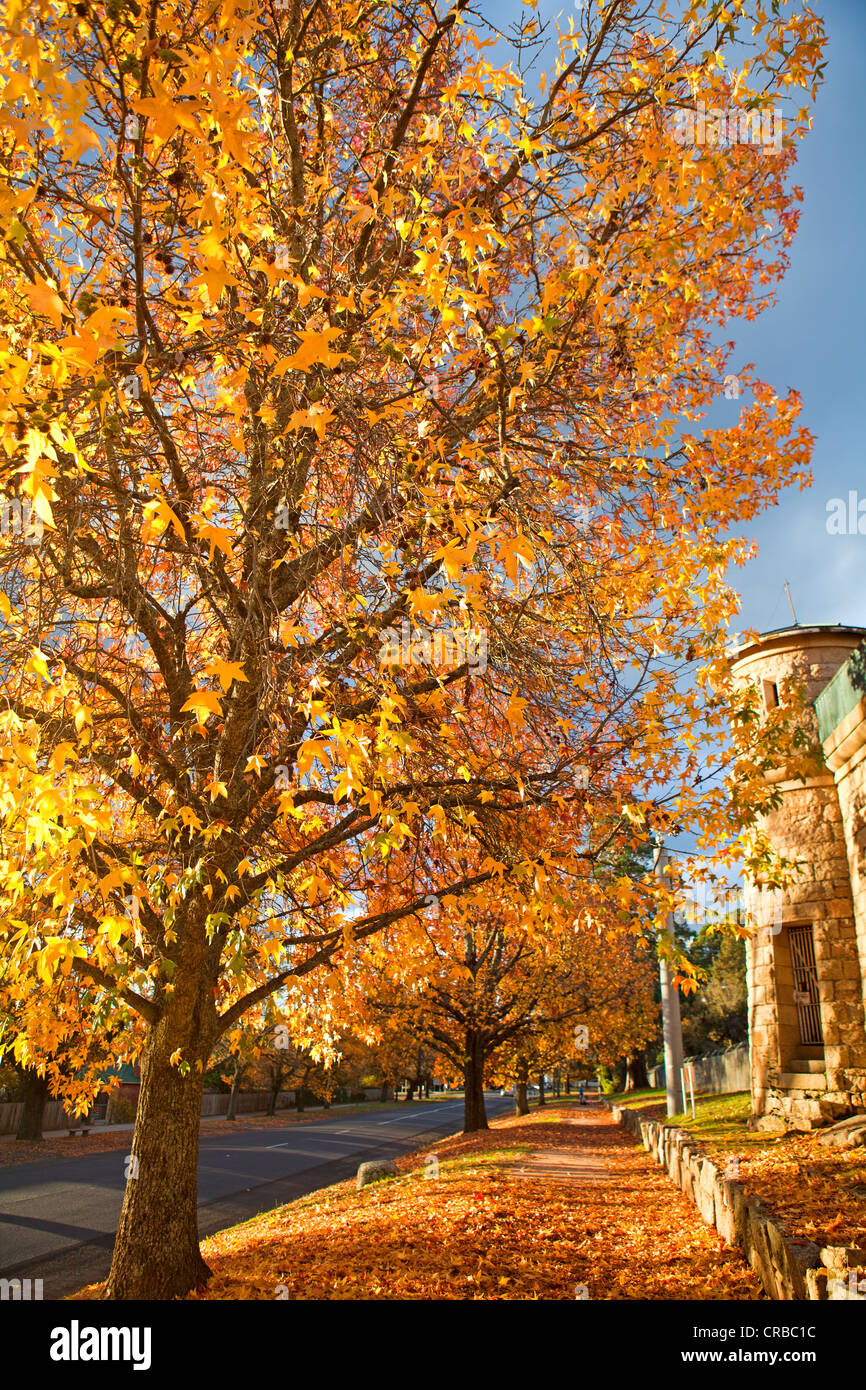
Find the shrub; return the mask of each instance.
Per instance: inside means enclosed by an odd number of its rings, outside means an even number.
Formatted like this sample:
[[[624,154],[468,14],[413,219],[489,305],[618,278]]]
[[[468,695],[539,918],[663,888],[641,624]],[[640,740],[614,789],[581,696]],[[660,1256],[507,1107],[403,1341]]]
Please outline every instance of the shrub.
[[[111,1105],[111,1123],[128,1123],[135,1120],[136,1110],[136,1105],[126,1097],[121,1096],[115,1098]]]

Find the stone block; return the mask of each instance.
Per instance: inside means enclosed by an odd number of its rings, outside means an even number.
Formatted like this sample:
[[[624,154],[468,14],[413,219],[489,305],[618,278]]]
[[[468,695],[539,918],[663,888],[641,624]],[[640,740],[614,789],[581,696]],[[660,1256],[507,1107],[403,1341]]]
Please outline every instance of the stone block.
[[[840,1122],[825,1130],[819,1137],[819,1143],[828,1147],[846,1150],[866,1146],[866,1114],[851,1117]]]
[[[715,1200],[714,1187],[718,1174],[716,1167],[708,1159],[698,1160],[700,1165],[695,1194],[699,1211],[704,1221],[710,1225],[715,1225]]]
[[[809,1268],[806,1272],[807,1296],[811,1301],[828,1301],[828,1270],[820,1268]]]
[[[767,1219],[765,1229],[772,1270],[772,1277],[776,1290],[776,1297],[782,1300],[794,1298],[794,1294],[789,1284],[789,1272],[790,1262],[784,1235],[778,1223],[771,1219]]]
[[[749,1220],[748,1197],[743,1184],[730,1180],[727,1184],[727,1189],[732,1209],[736,1245],[747,1254],[749,1242],[748,1232]]]
[[[747,1122],[748,1128],[762,1132],[780,1134],[787,1132],[787,1126],[784,1120],[778,1115],[751,1116]]]
[[[808,1273],[820,1267],[820,1249],[814,1242],[793,1239],[786,1236],[783,1240],[786,1264],[786,1295],[793,1300],[807,1300],[811,1297],[807,1280]]]
[[[770,1297],[778,1300],[780,1296],[768,1235],[766,1217],[750,1209],[749,1229],[749,1245],[748,1256],[750,1264],[757,1274]]]
[[[714,1192],[715,1214],[714,1223],[719,1233],[729,1246],[735,1246],[737,1238],[737,1234],[733,1206],[730,1181],[720,1176],[714,1185]]]
[[[360,1190],[365,1186],[392,1176],[396,1176],[398,1172],[396,1165],[392,1160],[378,1160],[362,1163],[357,1170],[356,1190]]]

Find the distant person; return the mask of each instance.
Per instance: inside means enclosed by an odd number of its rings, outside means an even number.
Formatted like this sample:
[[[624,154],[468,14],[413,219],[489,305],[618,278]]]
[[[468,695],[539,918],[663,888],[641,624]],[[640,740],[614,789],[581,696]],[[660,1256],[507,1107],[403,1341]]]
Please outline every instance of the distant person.
[[[579,1085],[579,1106],[585,1106],[586,1103],[584,1097],[584,1083],[582,1080]]]

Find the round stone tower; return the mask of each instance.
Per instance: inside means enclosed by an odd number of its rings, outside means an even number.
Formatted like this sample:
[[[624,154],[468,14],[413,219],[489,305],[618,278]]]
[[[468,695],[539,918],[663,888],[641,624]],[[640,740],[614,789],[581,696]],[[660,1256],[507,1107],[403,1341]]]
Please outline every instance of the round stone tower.
[[[860,971],[846,842],[834,775],[822,762],[812,778],[788,781],[782,768],[771,776],[782,795],[781,804],[763,821],[772,843],[784,856],[806,860],[807,868],[791,885],[775,894],[774,911],[764,912],[747,948],[752,1109],[758,1127],[807,1129],[831,1121],[865,1102],[862,1092],[866,1052]],[[767,710],[784,700],[783,679],[794,675],[803,681],[813,701],[866,635],[863,629],[830,625],[782,628],[737,646],[731,653],[731,669],[738,682],[757,683]],[[806,715],[816,746],[821,747],[813,708]]]

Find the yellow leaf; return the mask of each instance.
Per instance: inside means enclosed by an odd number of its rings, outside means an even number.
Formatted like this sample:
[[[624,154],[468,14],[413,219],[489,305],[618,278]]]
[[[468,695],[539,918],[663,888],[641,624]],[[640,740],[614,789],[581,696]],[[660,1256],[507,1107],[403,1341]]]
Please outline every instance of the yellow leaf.
[[[336,327],[329,327],[320,332],[313,330],[299,330],[298,335],[301,340],[300,347],[292,354],[282,358],[274,365],[274,371],[283,375],[289,369],[304,371],[317,364],[328,366],[335,365],[347,357],[348,353],[331,352],[330,344],[342,331]]]
[[[30,304],[32,310],[37,314],[43,314],[49,318],[57,329],[61,329],[63,316],[71,316],[71,311],[65,307],[57,291],[48,284],[42,277],[38,277],[35,283],[24,287],[23,292]]]
[[[200,722],[202,722],[202,711],[219,715],[223,712],[216,692],[208,690],[198,690],[192,694],[182,707],[182,712],[190,711],[197,712]]]
[[[326,428],[336,412],[331,408],[313,404],[309,408],[295,411],[288,421],[287,428],[293,430],[308,428],[313,429],[320,440],[324,438]]]
[[[204,669],[204,674],[210,676],[218,676],[223,692],[227,692],[233,681],[248,682],[248,678],[245,674],[241,663],[227,661],[216,659],[207,665]]]
[[[503,543],[499,546],[498,554],[504,565],[509,579],[514,584],[517,578],[518,563],[528,569],[534,559],[534,552],[530,543],[525,536],[518,536],[511,540]]]
[[[46,659],[39,649],[35,648],[32,651],[30,660],[28,661],[26,669],[40,675],[47,682],[51,681]]]

